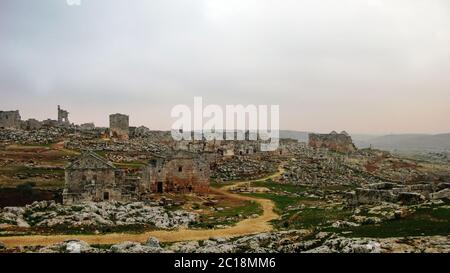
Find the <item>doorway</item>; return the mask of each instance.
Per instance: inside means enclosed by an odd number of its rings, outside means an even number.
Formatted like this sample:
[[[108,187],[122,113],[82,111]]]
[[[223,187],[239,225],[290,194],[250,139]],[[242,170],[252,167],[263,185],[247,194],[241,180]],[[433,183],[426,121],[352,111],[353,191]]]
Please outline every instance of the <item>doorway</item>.
[[[104,192],[103,195],[103,200],[107,201],[108,199],[109,201],[109,196],[110,198],[109,193],[110,192]]]
[[[163,193],[163,183],[161,182],[157,182],[157,193]]]

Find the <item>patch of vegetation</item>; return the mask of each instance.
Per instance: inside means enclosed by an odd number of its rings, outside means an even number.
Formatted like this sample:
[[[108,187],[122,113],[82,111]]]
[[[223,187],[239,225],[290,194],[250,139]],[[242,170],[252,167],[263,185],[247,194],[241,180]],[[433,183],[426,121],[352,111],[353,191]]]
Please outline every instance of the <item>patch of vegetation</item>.
[[[298,185],[288,184],[283,184],[274,182],[271,178],[266,180],[256,181],[250,184],[254,187],[264,187],[268,188],[272,191],[279,192],[299,193],[303,192],[309,188],[307,187]]]
[[[30,234],[49,235],[56,235],[60,234],[69,235],[92,235],[99,234],[120,233],[135,234],[139,234],[150,231],[158,230],[155,226],[151,225],[135,224],[134,225],[114,226],[91,226],[77,227],[64,225],[60,225],[52,227],[34,227],[29,230]]]
[[[257,202],[251,201],[247,201],[244,205],[236,207],[227,208],[223,208],[223,210],[215,210],[214,213],[207,215],[200,215],[200,219],[195,223],[189,225],[194,228],[206,228],[211,229],[218,225],[227,225],[227,226],[236,224],[240,220],[244,219],[256,214],[260,216],[263,212],[261,207]]]
[[[210,187],[212,188],[216,188],[216,189],[232,184],[231,182],[217,182],[213,181],[210,183]]]
[[[351,236],[366,237],[376,237],[380,238],[393,237],[420,236],[447,235],[450,233],[450,209],[448,206],[443,206],[417,209],[416,212],[404,218],[386,221],[379,224],[365,225],[346,229],[346,231],[351,231]]]
[[[302,210],[294,211],[288,214],[281,223],[277,223],[277,227],[282,228],[296,229],[309,228],[316,228],[335,221],[340,220],[344,220],[352,215],[352,211],[343,209],[331,208],[327,209],[323,208],[307,208]]]
[[[28,192],[32,192],[33,188],[37,185],[36,184],[35,182],[25,182],[27,183],[20,184],[16,186],[17,189],[21,191]]]
[[[143,162],[138,161],[135,161],[131,162],[126,162],[114,163],[115,166],[122,169],[139,169],[145,166],[146,164]]]
[[[20,166],[9,169],[3,169],[1,172],[6,175],[17,175],[30,176],[51,175],[64,175],[64,169],[56,168],[48,169],[50,168],[36,168],[23,166]]]
[[[299,197],[281,194],[271,193],[252,193],[250,194],[246,194],[244,195],[248,196],[265,199],[269,199],[273,201],[275,203],[276,207],[276,212],[279,213],[283,213],[287,207],[292,206],[299,204],[300,199]]]
[[[268,193],[260,193],[246,194],[254,197],[268,199],[272,200],[276,206],[276,212],[281,216],[280,219],[273,221],[273,225],[279,229],[293,229],[312,228],[323,225],[329,222],[333,221],[346,219],[348,217],[352,214],[352,210],[333,208],[308,207],[308,205],[304,208],[296,208],[297,205],[306,204],[310,201],[321,203],[320,199],[301,196],[301,194],[306,192],[313,187],[310,187],[298,185],[276,183],[270,179],[269,180],[253,182],[252,186],[269,188],[272,192]],[[333,188],[330,188],[330,190],[337,190]]]

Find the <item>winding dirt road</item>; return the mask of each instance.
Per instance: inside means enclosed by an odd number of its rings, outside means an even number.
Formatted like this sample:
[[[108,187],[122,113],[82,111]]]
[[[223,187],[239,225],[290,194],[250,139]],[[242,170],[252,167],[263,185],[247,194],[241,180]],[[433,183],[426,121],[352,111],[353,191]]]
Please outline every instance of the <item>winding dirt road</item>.
[[[212,189],[213,192],[220,193],[232,198],[243,200],[252,200],[260,204],[263,210],[263,214],[256,218],[246,219],[238,223],[234,226],[222,229],[202,229],[198,230],[186,229],[153,231],[137,234],[117,233],[94,235],[32,235],[22,236],[0,237],[0,241],[10,248],[20,246],[50,245],[67,240],[81,240],[91,244],[114,244],[126,241],[144,242],[151,236],[158,238],[162,242],[169,242],[203,240],[213,237],[223,237],[230,238],[271,231],[273,228],[269,222],[279,217],[274,211],[275,204],[270,200],[239,195],[229,192],[229,189],[246,183],[268,179],[274,179],[280,176],[284,171],[281,167],[278,172],[264,178],[246,181],[240,181],[223,187],[219,189]]]

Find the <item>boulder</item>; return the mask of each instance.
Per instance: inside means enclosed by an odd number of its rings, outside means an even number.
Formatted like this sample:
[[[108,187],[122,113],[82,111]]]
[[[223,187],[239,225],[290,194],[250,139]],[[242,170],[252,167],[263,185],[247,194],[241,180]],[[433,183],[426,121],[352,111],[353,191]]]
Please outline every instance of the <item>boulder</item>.
[[[433,193],[430,195],[431,199],[450,199],[450,189],[448,188],[445,189],[434,193]]]
[[[366,186],[370,189],[377,190],[388,190],[392,189],[399,186],[398,185],[398,184],[393,183],[389,182],[382,182],[378,183],[373,183]]]
[[[63,242],[52,245],[39,249],[38,253],[75,253],[73,254],[80,253],[88,253],[95,252],[94,249],[89,246],[86,242],[78,240],[68,240]]]
[[[401,192],[398,194],[397,201],[402,203],[405,204],[418,204],[424,201],[425,201],[425,197],[421,194],[412,192]]]
[[[160,247],[160,243],[158,239],[154,237],[149,237],[145,243],[145,246],[151,247],[158,248]]]
[[[396,195],[391,191],[385,190],[381,190],[367,189],[359,188],[355,191],[357,203],[360,204],[371,204],[385,202],[395,202],[396,200]]]
[[[165,250],[160,247],[151,247],[144,245],[139,244],[141,243],[133,242],[125,242],[111,246],[110,251],[114,253],[160,253],[164,251]]]

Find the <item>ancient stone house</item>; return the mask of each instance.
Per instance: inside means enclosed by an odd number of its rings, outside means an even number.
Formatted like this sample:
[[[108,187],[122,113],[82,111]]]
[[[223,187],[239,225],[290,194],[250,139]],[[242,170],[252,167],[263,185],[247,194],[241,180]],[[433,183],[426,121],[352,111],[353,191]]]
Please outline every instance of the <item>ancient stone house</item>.
[[[200,155],[185,151],[178,151],[171,155],[165,158],[161,157],[156,157],[149,162],[148,166],[144,169],[142,186],[145,187],[145,191],[153,193],[164,193],[168,192],[181,193],[204,193],[209,191],[210,175],[210,167],[208,161]]]
[[[65,170],[65,187],[63,193],[63,200],[64,204],[69,204],[86,201],[102,201],[115,200],[119,201],[123,199],[121,187],[121,180],[122,176],[121,171],[117,169],[114,165],[95,153],[91,152],[84,152],[77,160],[69,164]]]
[[[351,152],[357,150],[353,142],[351,137],[344,131],[339,134],[334,131],[329,134],[309,134],[309,146],[312,148],[324,148],[332,151],[339,152]]]
[[[20,129],[21,125],[21,117],[19,113],[19,111],[0,111],[0,129]]]

